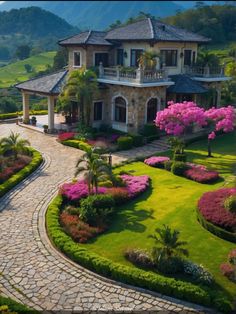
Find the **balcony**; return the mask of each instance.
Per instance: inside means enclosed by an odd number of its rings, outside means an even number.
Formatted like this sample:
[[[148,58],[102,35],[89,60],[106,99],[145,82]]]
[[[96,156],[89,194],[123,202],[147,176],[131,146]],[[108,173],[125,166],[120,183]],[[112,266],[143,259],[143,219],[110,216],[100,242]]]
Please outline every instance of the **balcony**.
[[[161,86],[168,86],[174,84],[168,76],[166,71],[164,69],[160,70],[146,70],[138,68],[137,69],[133,68],[111,67],[103,67],[101,63],[99,66],[99,72],[98,81],[102,83],[107,83],[112,84],[132,86],[140,87]]]
[[[195,66],[185,66],[184,69],[184,73],[190,76],[194,79],[200,81],[210,82],[215,81],[225,81],[230,79],[230,77],[227,77],[225,74],[225,69],[222,65],[222,67],[209,67],[207,64],[205,67]]]

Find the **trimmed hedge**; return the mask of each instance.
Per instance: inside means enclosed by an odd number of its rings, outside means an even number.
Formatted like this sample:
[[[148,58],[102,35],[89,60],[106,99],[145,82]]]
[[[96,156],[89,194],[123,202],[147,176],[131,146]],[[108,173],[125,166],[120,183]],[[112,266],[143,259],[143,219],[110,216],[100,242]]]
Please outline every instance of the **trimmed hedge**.
[[[22,313],[23,314],[25,313],[34,314],[40,313],[38,311],[30,309],[24,305],[17,302],[9,298],[8,298],[1,296],[0,297],[0,307],[3,306],[8,306],[8,310],[16,312],[20,314]]]
[[[9,113],[0,114],[0,120],[4,120],[16,118],[19,116],[23,115],[23,111],[19,111],[21,112]],[[48,111],[46,110],[30,110],[30,115],[47,115],[48,113]]]
[[[200,212],[198,208],[196,209],[197,213],[197,218],[200,224],[206,229],[210,232],[219,237],[223,239],[231,242],[236,243],[236,233],[233,233],[223,229],[217,226],[206,220]]]
[[[123,136],[119,137],[117,141],[119,151],[120,150],[127,150],[132,148],[133,144],[133,138],[130,136]]]
[[[68,146],[86,151],[86,149],[90,149],[92,147],[89,144],[79,140],[73,139],[75,140],[69,140],[61,141],[62,144]]]
[[[65,234],[59,222],[59,216],[60,210],[63,200],[61,195],[57,195],[53,200],[49,206],[46,215],[46,223],[48,235],[57,248],[74,261],[83,266],[104,276],[127,284],[134,285],[161,293],[191,302],[200,304],[206,306],[212,306],[223,312],[227,313],[232,310],[232,305],[224,294],[202,285],[197,285],[172,278],[165,277],[161,275],[119,264],[98,255],[86,249],[85,246],[82,246],[74,242],[69,236]]]
[[[32,154],[32,161],[22,169],[13,175],[7,180],[4,183],[0,184],[0,197],[1,197],[5,194],[11,189],[24,179],[35,170],[36,170],[41,163],[42,163],[43,159],[40,153],[34,149],[30,147],[29,149]]]

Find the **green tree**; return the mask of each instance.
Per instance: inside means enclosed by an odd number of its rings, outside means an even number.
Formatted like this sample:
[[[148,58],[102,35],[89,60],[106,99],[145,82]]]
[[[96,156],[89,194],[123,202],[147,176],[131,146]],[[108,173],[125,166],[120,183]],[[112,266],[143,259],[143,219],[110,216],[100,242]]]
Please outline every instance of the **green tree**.
[[[59,49],[56,54],[54,58],[53,65],[53,70],[56,71],[54,70],[59,70],[66,66],[68,63],[68,50],[65,48],[63,47]]]
[[[3,96],[3,98],[0,94],[0,113],[7,113],[16,112],[18,109],[16,102],[14,99],[8,96],[7,98],[7,96]]]
[[[178,230],[171,230],[170,226],[163,225],[163,228],[158,228],[155,230],[157,234],[151,235],[149,237],[154,239],[156,245],[153,247],[152,252],[152,256],[154,261],[159,262],[161,261],[170,259],[174,257],[184,256],[188,256],[188,250],[182,247],[188,243],[184,241],[179,241],[179,237],[180,233]]]
[[[80,174],[84,174],[86,178],[88,186],[89,193],[90,195],[93,190],[94,187],[97,195],[98,189],[98,183],[100,179],[102,181],[107,179],[109,175],[109,165],[103,160],[99,154],[94,152],[94,150],[90,148],[91,149],[87,149],[86,153],[79,159],[76,165],[76,169],[75,176],[77,176]]]
[[[31,73],[33,71],[33,67],[29,64],[24,64],[24,67],[27,73]]]
[[[98,92],[98,86],[96,74],[92,70],[88,70],[81,68],[80,70],[76,70],[72,71],[66,84],[59,98],[60,106],[61,109],[70,107],[71,101],[77,101],[80,106],[80,119],[82,124],[90,125],[92,105],[92,102],[95,96]]]
[[[29,57],[30,55],[30,47],[27,45],[21,45],[17,47],[15,54],[18,59],[23,60]]]
[[[15,161],[18,157],[18,154],[21,153],[27,153],[28,151],[27,145],[28,147],[30,144],[31,143],[27,140],[20,138],[20,134],[19,133],[15,133],[11,131],[10,135],[7,137],[2,138],[0,141],[0,146],[3,153],[10,151],[13,155]]]

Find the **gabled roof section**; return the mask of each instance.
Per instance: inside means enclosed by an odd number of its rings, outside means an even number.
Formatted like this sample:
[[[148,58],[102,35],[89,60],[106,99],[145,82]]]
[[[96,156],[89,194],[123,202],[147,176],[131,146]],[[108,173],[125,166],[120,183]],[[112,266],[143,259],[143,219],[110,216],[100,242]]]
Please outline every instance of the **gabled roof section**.
[[[169,25],[154,19],[149,18],[145,18],[134,23],[119,27],[109,31],[105,37],[105,39],[110,40],[144,40],[165,41],[198,42],[206,42],[210,41],[210,39],[183,29],[178,28],[174,26]]]
[[[175,82],[175,84],[171,86],[168,87],[167,90],[169,93],[184,94],[198,94],[205,93],[209,90],[208,89],[204,87],[198,82],[194,80],[192,80],[190,76],[183,74],[179,74],[181,75],[174,75],[170,76],[171,80]]]
[[[18,89],[20,89],[43,94],[47,94],[56,95],[60,93],[62,89],[65,82],[68,71],[67,70],[63,70],[52,74],[46,75],[36,78],[20,83],[19,83],[14,86]]]
[[[59,41],[58,44],[62,46],[77,45],[85,44],[90,45],[102,45],[111,46],[112,44],[105,39],[105,37],[107,33],[106,32],[98,31],[91,31],[93,30],[89,31],[83,32],[65,39]]]

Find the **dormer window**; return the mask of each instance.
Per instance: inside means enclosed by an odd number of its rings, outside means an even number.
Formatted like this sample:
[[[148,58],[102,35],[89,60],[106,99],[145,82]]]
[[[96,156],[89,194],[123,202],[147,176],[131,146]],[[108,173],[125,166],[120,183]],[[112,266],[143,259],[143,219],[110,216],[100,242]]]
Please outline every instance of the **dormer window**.
[[[73,63],[74,67],[81,67],[81,53],[78,51],[74,51],[73,55],[74,61],[74,65]]]

